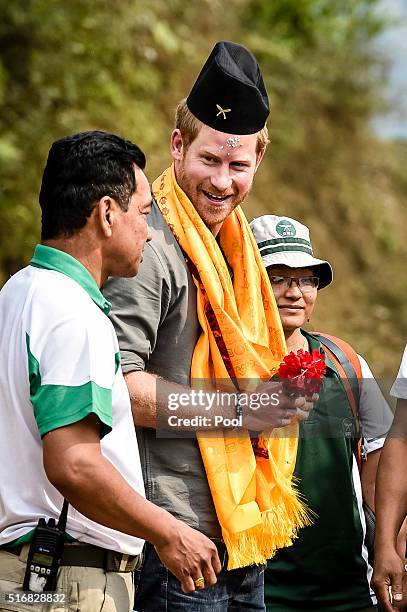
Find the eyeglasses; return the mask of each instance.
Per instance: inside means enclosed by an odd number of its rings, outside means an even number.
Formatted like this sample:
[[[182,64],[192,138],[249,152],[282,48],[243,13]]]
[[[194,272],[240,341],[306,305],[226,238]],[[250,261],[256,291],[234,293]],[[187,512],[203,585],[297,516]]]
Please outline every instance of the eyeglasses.
[[[273,289],[282,290],[286,290],[290,288],[294,281],[302,293],[307,293],[312,291],[318,287],[320,278],[315,276],[299,277],[292,277],[274,276],[270,276],[270,279]]]

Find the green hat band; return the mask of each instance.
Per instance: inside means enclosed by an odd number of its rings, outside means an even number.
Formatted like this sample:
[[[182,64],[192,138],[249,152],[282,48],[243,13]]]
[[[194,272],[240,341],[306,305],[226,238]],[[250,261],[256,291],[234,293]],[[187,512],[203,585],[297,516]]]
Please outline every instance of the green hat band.
[[[308,253],[309,255],[314,256],[310,242],[304,239],[300,238],[287,237],[287,238],[270,239],[259,243],[258,246],[262,256],[274,253],[287,251]]]

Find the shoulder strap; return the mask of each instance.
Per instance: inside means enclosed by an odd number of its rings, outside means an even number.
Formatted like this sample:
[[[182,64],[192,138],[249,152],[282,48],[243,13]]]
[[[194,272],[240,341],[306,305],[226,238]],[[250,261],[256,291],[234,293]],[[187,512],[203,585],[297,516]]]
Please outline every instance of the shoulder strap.
[[[337,367],[340,374],[345,383],[345,387],[352,410],[355,417],[359,418],[359,407],[361,388],[362,371],[359,359],[354,349],[345,341],[334,336],[313,331],[312,335],[316,337],[322,344]]]
[[[362,374],[360,361],[355,350],[345,341],[334,336],[319,332],[312,332],[312,336],[319,340],[337,368],[341,378],[356,422],[357,446],[355,453],[359,468],[361,470],[362,454],[362,446],[360,432],[361,428],[360,426],[359,407],[361,391],[361,386]]]

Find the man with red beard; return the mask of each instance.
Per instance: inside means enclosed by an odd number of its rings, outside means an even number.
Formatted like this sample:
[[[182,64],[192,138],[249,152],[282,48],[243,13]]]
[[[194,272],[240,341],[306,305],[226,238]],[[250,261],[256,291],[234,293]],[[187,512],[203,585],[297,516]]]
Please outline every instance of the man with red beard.
[[[216,408],[226,424],[235,422],[259,433],[267,428],[290,426],[295,415],[305,419],[313,403],[285,396],[276,382],[261,385],[264,392],[280,391],[279,400],[249,411],[251,396],[236,379],[269,380],[285,353],[284,339],[271,288],[246,219],[240,207],[249,192],[269,141],[265,123],[269,113],[268,97],[257,61],[247,49],[232,42],[217,42],[186,100],[179,103],[171,144],[172,165],[152,184],[156,202],[148,219],[153,237],[147,248],[136,280],[111,279],[105,287],[105,294],[112,303],[112,317],[119,339],[123,368],[130,393],[143,466],[147,497],[216,542],[222,566],[216,587],[204,590],[205,576],[195,578],[196,591],[185,596],[178,581],[162,565],[153,547],[146,545],[144,565],[136,575],[136,610],[143,611],[216,610],[264,610],[263,564],[278,546],[288,545],[298,529],[306,523],[306,514],[291,485],[292,470],[285,463],[295,464],[295,449],[282,448],[287,442],[280,439],[281,456],[273,457],[275,481],[269,472],[258,474],[258,464],[247,432],[236,442],[221,431],[215,437],[195,436],[195,429],[214,425],[212,416]],[[212,398],[207,405],[194,402],[198,395],[185,402],[185,392],[197,378],[219,389],[221,379],[234,383],[239,393],[226,395],[232,402]],[[183,437],[167,436],[159,427],[166,421],[167,431],[173,424],[183,430]],[[265,518],[272,515],[280,533],[273,533]],[[255,485],[263,477],[262,501]],[[186,429],[193,430],[194,437],[186,437]],[[277,503],[270,503],[273,489]],[[261,450],[263,460],[269,451]]]

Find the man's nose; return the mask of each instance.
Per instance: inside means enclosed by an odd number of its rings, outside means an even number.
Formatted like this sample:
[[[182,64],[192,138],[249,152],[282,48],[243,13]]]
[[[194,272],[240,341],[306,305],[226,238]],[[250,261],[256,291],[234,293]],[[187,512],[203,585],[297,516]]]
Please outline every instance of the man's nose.
[[[224,192],[229,189],[232,183],[232,179],[231,179],[228,167],[219,166],[214,172],[211,177],[210,181],[212,185],[216,190],[220,192]]]
[[[148,225],[147,228],[147,233],[146,242],[147,242],[151,241],[152,237],[152,234],[151,229]]]

